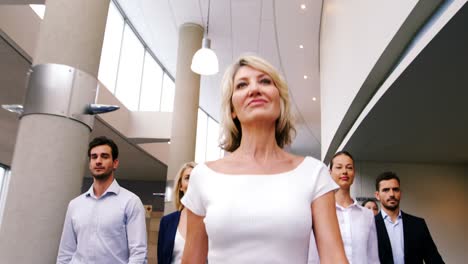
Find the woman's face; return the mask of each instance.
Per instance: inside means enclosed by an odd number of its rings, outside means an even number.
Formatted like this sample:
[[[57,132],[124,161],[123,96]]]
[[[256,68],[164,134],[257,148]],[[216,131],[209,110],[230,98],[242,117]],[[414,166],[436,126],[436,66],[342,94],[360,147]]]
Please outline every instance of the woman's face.
[[[379,210],[378,211],[378,207],[376,203],[372,201],[369,201],[363,206],[373,211],[374,215],[377,215]]]
[[[192,169],[193,168],[187,168],[183,171],[181,179],[181,185],[180,189],[185,195],[185,193],[187,190],[189,182],[190,176]]]
[[[343,154],[336,156],[333,160],[333,165],[330,171],[331,175],[335,182],[339,185],[341,189],[349,189],[352,184],[354,180],[355,173],[354,166],[354,161],[348,156]]]
[[[234,77],[234,88],[232,98],[232,103],[233,107],[232,116],[233,119],[237,118],[243,124],[262,121],[274,123],[278,118],[280,114],[280,97],[278,88],[275,85],[271,77],[265,73],[248,66],[241,66]]]

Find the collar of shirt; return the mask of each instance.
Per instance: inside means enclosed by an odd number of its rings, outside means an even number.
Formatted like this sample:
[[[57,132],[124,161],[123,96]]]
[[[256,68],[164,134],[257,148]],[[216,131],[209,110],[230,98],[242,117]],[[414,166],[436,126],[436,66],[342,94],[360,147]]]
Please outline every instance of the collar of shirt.
[[[108,193],[112,193],[116,195],[118,195],[120,191],[120,187],[116,180],[114,179],[110,186],[109,186],[100,198],[105,197]],[[90,196],[96,199],[97,199],[94,193],[93,187],[94,183],[85,194],[86,197],[90,197]]]
[[[348,207],[344,207],[340,205],[337,202],[336,204],[336,208],[340,210],[344,210],[349,209],[354,207],[358,207],[357,201],[354,198],[353,200],[354,202],[350,205]]]
[[[385,220],[391,222],[393,224],[394,224],[388,214],[383,210],[381,210],[381,213],[384,220],[385,222]],[[401,210],[399,210],[399,215],[398,213],[397,221],[395,222],[399,222],[400,219],[401,221],[402,217]]]

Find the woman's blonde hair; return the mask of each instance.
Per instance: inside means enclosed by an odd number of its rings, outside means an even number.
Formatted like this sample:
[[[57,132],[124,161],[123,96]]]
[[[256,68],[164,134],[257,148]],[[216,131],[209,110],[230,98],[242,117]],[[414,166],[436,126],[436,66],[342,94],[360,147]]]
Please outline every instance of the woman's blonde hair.
[[[272,79],[279,92],[280,98],[280,115],[276,122],[275,138],[278,146],[282,148],[291,143],[293,137],[295,132],[294,124],[290,108],[290,103],[288,87],[285,81],[274,67],[262,58],[252,55],[244,55],[237,59],[225,72],[222,82],[222,102],[221,125],[222,130],[221,137],[221,146],[225,151],[232,152],[236,150],[240,145],[242,134],[241,126],[239,120],[232,117],[233,108],[232,101],[232,97],[234,90],[234,78],[239,69],[244,66],[248,66],[269,75]]]
[[[191,168],[193,169],[197,164],[194,162],[188,162],[184,164],[183,164],[179,170],[176,176],[176,178],[174,184],[173,192],[175,206],[178,211],[181,211],[184,207],[184,206],[181,202],[182,196],[183,198],[184,192],[181,190],[183,175],[186,169]]]

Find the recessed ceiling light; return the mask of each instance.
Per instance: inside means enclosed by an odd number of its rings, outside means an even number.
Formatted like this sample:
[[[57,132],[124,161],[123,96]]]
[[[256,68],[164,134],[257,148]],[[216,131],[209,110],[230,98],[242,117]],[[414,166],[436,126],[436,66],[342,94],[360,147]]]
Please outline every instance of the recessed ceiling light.
[[[299,48],[302,49],[305,47],[303,45],[299,45]]]
[[[304,75],[304,79],[308,79],[308,76],[306,75]]]
[[[301,4],[300,7],[303,11],[304,10],[306,9],[306,5],[305,4]]]
[[[316,97],[313,97],[312,100],[315,101],[317,100]]]
[[[171,141],[166,142],[169,144],[171,144]]]

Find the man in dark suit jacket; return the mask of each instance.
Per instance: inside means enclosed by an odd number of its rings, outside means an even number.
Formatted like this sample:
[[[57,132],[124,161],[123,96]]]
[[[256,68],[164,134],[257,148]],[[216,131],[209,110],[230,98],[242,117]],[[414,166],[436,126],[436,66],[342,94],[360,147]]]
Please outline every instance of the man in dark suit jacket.
[[[397,175],[392,172],[384,172],[377,177],[376,182],[376,191],[375,196],[381,203],[382,209],[375,217],[378,241],[379,258],[382,264],[400,264],[427,263],[444,263],[431,236],[424,219],[407,214],[401,211],[399,207],[399,203],[401,194],[400,187],[400,181]]]

